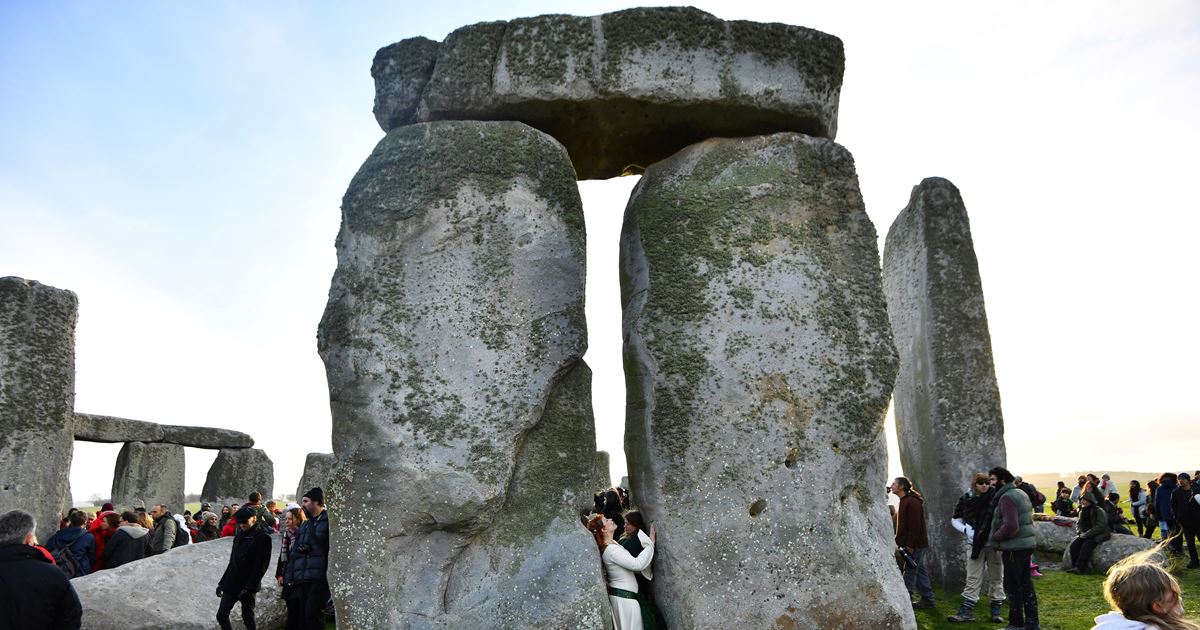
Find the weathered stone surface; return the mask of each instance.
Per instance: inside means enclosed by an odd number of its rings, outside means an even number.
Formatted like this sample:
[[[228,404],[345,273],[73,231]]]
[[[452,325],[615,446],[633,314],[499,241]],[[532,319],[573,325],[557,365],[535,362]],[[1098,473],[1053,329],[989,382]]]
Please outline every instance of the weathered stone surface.
[[[328,484],[335,460],[333,453],[309,453],[306,457],[301,479],[297,488],[296,501],[299,502],[304,493],[315,487],[320,487],[324,490],[328,490]]]
[[[1061,553],[1066,550],[1077,534],[1074,525],[1068,526],[1061,526],[1049,521],[1035,521],[1033,524],[1036,541],[1036,550],[1052,553]],[[1076,519],[1069,519],[1073,524]]]
[[[472,25],[453,31],[436,50],[436,64],[428,64],[436,46],[427,40],[407,40],[380,50],[372,70],[376,81],[376,116],[385,132],[402,124],[439,120],[519,120],[550,134],[566,146],[580,179],[612,177],[627,172],[637,172],[688,145],[704,139],[792,131],[834,138],[845,55],[839,38],[795,25],[722,20],[692,7],[633,8],[593,17],[551,15]],[[413,112],[413,99],[423,86],[420,102]]]
[[[577,509],[589,503],[595,445],[590,403],[590,373],[581,359],[587,342],[583,316],[584,248],[583,214],[567,152],[549,136],[515,122],[441,122],[401,127],[382,140],[354,178],[343,201],[337,268],[317,338],[330,385],[335,469],[326,494],[332,513],[331,581],[341,624],[361,628],[601,627],[608,612],[595,545],[578,521]]]
[[[1111,540],[1100,543],[1094,550],[1089,563],[1089,571],[1103,573],[1114,564],[1120,560],[1134,553],[1154,547],[1155,543],[1147,539],[1137,536],[1122,534],[1113,534]],[[1069,545],[1063,552],[1062,561],[1065,568],[1073,565]]]
[[[865,213],[851,155],[832,141],[787,132],[764,137],[708,140],[650,167],[630,198],[620,241],[628,409],[625,444],[634,501],[660,530],[653,589],[671,627],[916,628],[907,594],[891,555],[891,530],[884,492],[886,465],[883,424],[896,366],[880,283],[876,231]]]
[[[598,492],[603,489],[611,487],[610,458],[609,454],[605,451],[597,451],[595,455],[593,471],[593,479],[591,486],[594,492]]]
[[[931,578],[949,591],[958,591],[965,582],[965,555],[948,518],[958,498],[967,490],[973,473],[1006,463],[1003,420],[979,273],[966,210],[958,190],[947,180],[930,177],[914,188],[908,205],[897,217],[888,233],[883,258],[883,281],[892,331],[900,358],[900,370],[895,385],[894,408],[901,461],[904,472],[924,495],[930,546],[926,559]]]
[[[244,503],[251,492],[257,491],[263,496],[264,501],[273,496],[273,482],[274,476],[273,463],[263,450],[243,448],[239,449],[223,449],[219,450],[218,454],[210,468],[202,490],[202,500],[219,505],[233,503]]]
[[[137,420],[92,414],[75,413],[75,439],[79,440],[106,443],[139,442],[162,442],[191,447],[211,449],[230,448],[251,448],[254,444],[253,438],[242,432],[220,428],[166,425]]]
[[[170,443],[191,447],[211,449],[250,449],[254,444],[253,438],[247,434],[237,431],[219,428],[170,425],[162,425],[164,434],[163,441]]]
[[[76,413],[74,435],[75,440],[106,443],[148,442],[162,442],[164,434],[162,424],[95,414]]]
[[[174,549],[169,552],[72,580],[83,607],[83,629],[88,630],[207,630],[216,627],[215,615],[220,600],[213,593],[229,561],[233,538],[228,537]],[[276,534],[273,538],[272,565],[263,578],[256,600],[256,620],[259,630],[276,630],[284,627],[286,608],[274,576],[274,563],[279,551],[280,537]],[[234,628],[243,628],[239,603],[230,618]]]
[[[184,447],[174,444],[130,442],[124,445],[118,455],[114,471],[111,500],[115,505],[125,508],[142,506],[148,509],[157,504],[164,504],[173,512],[183,513],[184,507],[184,485],[185,463]]]
[[[74,293],[16,277],[0,277],[0,513],[19,508],[35,515],[39,540],[45,540],[58,529],[60,507],[68,500],[67,491],[73,450],[74,350],[75,327],[78,311],[78,299]]]

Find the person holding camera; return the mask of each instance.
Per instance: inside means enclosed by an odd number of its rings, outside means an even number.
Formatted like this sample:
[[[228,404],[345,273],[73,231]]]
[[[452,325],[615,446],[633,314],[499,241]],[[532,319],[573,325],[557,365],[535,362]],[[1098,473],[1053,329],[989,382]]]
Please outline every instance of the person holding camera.
[[[913,489],[911,481],[905,477],[897,477],[888,489],[900,499],[898,511],[895,541],[898,548],[906,554],[906,566],[904,572],[904,580],[911,597],[915,589],[921,595],[919,601],[913,603],[913,609],[924,609],[933,608],[935,604],[930,578],[925,568],[924,557],[929,546],[923,506],[923,497]]]
[[[284,571],[284,583],[288,588],[288,611],[287,629],[325,630],[324,609],[331,596],[327,578],[329,539],[328,513],[325,509],[323,489],[315,487],[303,495],[301,506],[307,517],[297,530]]]

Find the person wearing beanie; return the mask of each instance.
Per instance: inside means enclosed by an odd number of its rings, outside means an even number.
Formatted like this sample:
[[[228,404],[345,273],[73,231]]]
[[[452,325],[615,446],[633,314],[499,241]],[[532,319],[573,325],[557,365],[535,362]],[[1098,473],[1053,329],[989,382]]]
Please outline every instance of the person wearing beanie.
[[[289,589],[287,628],[321,629],[325,628],[324,609],[330,598],[330,591],[326,574],[328,562],[329,542],[328,514],[325,509],[323,489],[314,487],[303,495],[301,506],[308,519],[297,530],[284,573],[284,585]]]
[[[1199,498],[1194,481],[1188,473],[1182,472],[1177,475],[1178,486],[1171,495],[1171,507],[1178,527],[1181,531],[1183,540],[1186,541],[1187,550],[1191,560],[1186,566],[1190,569],[1200,568],[1200,558],[1197,553],[1196,544],[1197,537],[1200,533],[1200,503],[1196,500]]]
[[[230,614],[235,603],[241,603],[241,615],[245,627],[252,630],[256,627],[254,613],[256,596],[263,578],[269,566],[271,553],[271,538],[257,523],[257,512],[248,506],[238,510],[233,518],[241,532],[234,539],[229,562],[216,590],[216,595],[221,598],[216,618],[222,630],[231,630]]]

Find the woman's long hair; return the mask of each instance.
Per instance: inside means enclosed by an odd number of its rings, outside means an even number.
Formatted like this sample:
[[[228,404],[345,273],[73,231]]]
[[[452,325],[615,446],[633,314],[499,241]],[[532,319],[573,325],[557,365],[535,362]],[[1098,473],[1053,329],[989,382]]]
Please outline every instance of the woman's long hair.
[[[1173,603],[1181,598],[1181,591],[1177,580],[1161,566],[1161,560],[1167,557],[1164,541],[1155,547],[1124,558],[1110,568],[1103,586],[1105,598],[1115,610],[1120,611],[1127,619],[1153,625],[1163,630],[1200,630],[1200,625],[1169,612],[1163,616],[1156,614],[1151,606],[1155,603]]]
[[[605,541],[604,522],[605,517],[601,514],[594,514],[588,520],[586,524],[587,529],[591,532],[601,555],[603,553],[607,545]]]
[[[913,488],[912,482],[906,477],[900,476],[894,480],[905,490],[906,494],[910,494],[923,502],[923,496]]]
[[[1136,480],[1130,480],[1128,489],[1130,501],[1132,502],[1138,500],[1138,496],[1141,491],[1140,481]]]

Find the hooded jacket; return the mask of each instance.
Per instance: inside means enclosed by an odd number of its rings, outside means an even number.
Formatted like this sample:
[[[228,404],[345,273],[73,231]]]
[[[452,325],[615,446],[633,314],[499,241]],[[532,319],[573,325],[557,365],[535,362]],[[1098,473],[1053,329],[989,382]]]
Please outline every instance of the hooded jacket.
[[[1126,619],[1122,613],[1113,611],[1094,618],[1095,624],[1091,630],[1158,630],[1156,626],[1151,625],[1138,621]]]
[[[45,546],[50,552],[60,548],[68,550],[74,556],[80,567],[80,573],[77,577],[90,574],[92,570],[92,561],[95,556],[96,546],[94,537],[81,526],[62,529],[55,533],[47,542]]]
[[[1166,478],[1159,486],[1154,495],[1154,508],[1157,518],[1161,521],[1174,521],[1175,517],[1171,503],[1172,495],[1178,487],[1175,478]]]
[[[75,630],[80,628],[82,612],[80,601],[73,587],[62,571],[38,548],[22,544],[13,544],[0,547],[0,610],[4,613],[0,621],[0,626],[8,630],[37,630],[48,628],[59,630]]]
[[[92,566],[92,571],[98,571],[104,568],[103,561],[103,552],[108,540],[115,534],[115,530],[107,529],[103,527],[104,522],[104,517],[108,514],[116,513],[111,510],[106,510],[99,513],[89,528],[89,532],[93,535],[96,544],[95,561]]]
[[[139,525],[124,523],[117,530],[106,545],[103,558],[104,566],[110,569],[144,558],[148,553],[150,536],[149,531]]]

